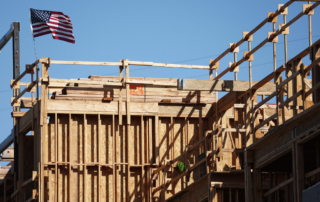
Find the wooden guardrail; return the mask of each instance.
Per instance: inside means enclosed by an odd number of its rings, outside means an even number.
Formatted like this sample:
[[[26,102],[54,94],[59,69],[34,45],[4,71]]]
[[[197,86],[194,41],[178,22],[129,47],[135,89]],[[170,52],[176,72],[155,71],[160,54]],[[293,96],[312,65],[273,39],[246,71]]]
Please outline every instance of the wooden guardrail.
[[[266,119],[259,124],[259,125],[255,126],[254,131],[256,131],[263,126],[272,120],[276,118],[279,120],[279,109],[284,107],[286,106],[295,100],[300,96],[302,96],[302,110],[305,110],[305,103],[307,96],[311,95],[312,93],[320,87],[319,83],[312,87],[310,90],[306,91],[305,85],[302,85],[302,89],[300,90],[295,90],[298,92],[296,92],[285,100],[281,102],[281,100],[279,103],[280,97],[284,95],[280,95],[279,91],[287,85],[289,89],[288,83],[295,79],[300,75],[303,83],[305,75],[320,63],[320,58],[318,58],[308,66],[306,67],[303,65],[300,66],[300,70],[299,70],[294,73],[289,77],[283,81],[278,85],[277,86],[276,91],[256,105],[254,108],[254,113],[260,107],[272,98],[275,97],[277,98],[277,112]],[[295,89],[299,88],[296,86],[291,86]],[[279,121],[277,121],[277,126],[279,125]]]
[[[206,162],[207,163],[208,158],[212,157],[216,151],[209,152],[207,149],[206,145],[207,139],[213,136],[216,136],[221,133],[223,129],[221,127],[220,129],[215,131],[216,133],[217,134],[212,134],[215,132],[211,131],[206,131],[205,136],[198,141],[194,144],[189,146],[188,149],[181,155],[185,155],[189,153],[199,146],[204,142],[205,142],[205,148],[204,153],[205,151],[206,156],[205,158],[199,161],[190,167],[190,165],[186,165],[186,169],[176,177],[153,189],[153,195],[157,192],[162,189],[166,189],[169,185],[177,181],[189,173],[202,164]],[[155,175],[161,171],[167,166],[169,166],[173,164],[179,160],[179,158],[176,158],[176,159],[168,161],[168,162],[157,169],[153,171],[153,175]]]

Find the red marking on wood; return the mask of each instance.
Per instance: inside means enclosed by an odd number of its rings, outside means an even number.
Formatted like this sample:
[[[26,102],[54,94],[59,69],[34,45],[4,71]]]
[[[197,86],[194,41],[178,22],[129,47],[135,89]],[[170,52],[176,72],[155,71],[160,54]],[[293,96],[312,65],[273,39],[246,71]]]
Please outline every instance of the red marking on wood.
[[[143,95],[144,93],[144,87],[141,85],[131,85],[130,83],[130,94],[137,95]]]

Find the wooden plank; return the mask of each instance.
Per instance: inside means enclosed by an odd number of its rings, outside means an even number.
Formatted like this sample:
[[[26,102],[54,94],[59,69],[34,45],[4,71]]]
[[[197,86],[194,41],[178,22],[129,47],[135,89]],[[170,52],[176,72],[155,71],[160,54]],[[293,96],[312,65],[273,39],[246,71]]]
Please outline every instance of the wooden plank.
[[[308,178],[313,176],[319,173],[320,173],[320,168],[318,168],[314,170],[305,174],[305,178]]]
[[[120,87],[119,101],[118,104],[118,115],[119,123],[117,124],[122,125],[122,107],[123,109],[122,105],[123,105],[122,101],[123,87]],[[120,60],[120,61],[122,64],[120,67],[119,65],[119,82],[122,82],[123,84],[123,70],[124,66],[123,66],[123,60]]]
[[[297,187],[297,202],[302,202],[302,193],[305,187],[304,188],[305,182],[304,164],[304,156],[303,145],[301,144],[296,144],[296,173],[297,179],[296,183]]]
[[[68,127],[69,131],[68,138],[68,143],[69,155],[68,153],[69,158],[68,159],[70,163],[69,162],[68,171],[68,197],[69,201],[73,201],[72,196],[72,185],[73,187],[72,178],[72,167],[71,163],[73,162],[72,154],[73,146],[71,138],[72,134],[72,119],[71,114],[69,114],[69,118]]]
[[[10,39],[13,35],[13,31],[14,31],[13,23],[10,28],[7,32],[0,40],[0,52],[2,49]]]
[[[281,108],[287,105],[292,101],[294,100],[302,94],[302,93],[301,89],[300,91],[296,93],[291,97],[284,102],[279,106]]]
[[[55,64],[60,65],[60,64],[67,65],[89,65],[94,66],[92,65],[107,66],[119,66],[123,64],[120,62],[96,62],[80,61],[65,61],[51,60],[50,62],[51,64]]]
[[[98,101],[71,101],[73,102],[62,100],[48,100],[48,111],[60,111],[77,112],[75,111],[84,112],[99,112],[104,113],[102,112],[116,113],[121,112],[126,115],[126,107],[123,107],[124,103],[122,105],[118,106],[118,102],[103,103]],[[158,113],[158,103],[131,103],[131,112],[134,113]],[[119,106],[122,110],[117,110]]]
[[[180,68],[199,69],[209,69],[209,66],[191,65],[174,64],[160,63],[146,62],[132,61],[128,61],[129,66],[130,65],[147,66],[167,67],[176,68]],[[55,64],[74,65],[90,65],[109,66],[119,66],[123,64],[120,62],[96,62],[78,61],[59,61],[53,60],[52,59],[51,64]]]
[[[130,125],[131,123],[130,105],[130,84],[126,84],[126,104],[127,120],[127,124]],[[125,65],[126,76],[126,80],[129,80],[129,65]],[[128,60],[129,59],[126,59],[126,63]]]
[[[147,66],[165,67],[174,68],[179,68],[196,69],[210,69],[210,67],[209,66],[193,65],[174,64],[160,63],[146,62],[130,61],[127,63],[130,65]]]
[[[319,82],[314,86],[310,89],[310,90],[305,93],[305,97],[308,97],[310,95],[316,90],[320,87],[320,82]]]
[[[184,79],[183,82],[184,86],[181,86],[183,90],[191,90],[212,91],[227,91],[242,92],[247,90],[249,86],[249,81],[242,81],[222,80],[218,80],[220,81],[214,80],[204,80],[188,79]],[[269,82],[264,85],[261,88],[257,89],[257,92],[270,92],[270,93],[275,91],[275,85],[273,82]],[[253,81],[253,85],[254,84],[258,83],[258,81]]]
[[[292,182],[293,182],[293,178],[291,178],[281,183],[269,190],[263,194],[263,197],[267,197],[268,196],[281,188]]]

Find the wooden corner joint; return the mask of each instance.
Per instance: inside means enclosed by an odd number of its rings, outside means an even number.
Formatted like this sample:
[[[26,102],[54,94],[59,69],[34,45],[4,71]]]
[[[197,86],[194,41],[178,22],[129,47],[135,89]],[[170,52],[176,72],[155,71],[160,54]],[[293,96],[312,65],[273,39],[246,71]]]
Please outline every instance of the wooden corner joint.
[[[247,61],[253,61],[254,59],[254,58],[253,54],[250,54],[250,51],[244,51],[244,59]]]
[[[268,32],[268,41],[271,42],[276,42],[274,43],[278,42],[278,36],[276,36],[275,32]]]
[[[39,194],[37,189],[33,189],[32,192],[32,199],[38,199]]]
[[[284,4],[279,4],[278,7],[278,11],[279,11],[281,15],[287,15],[288,13],[288,7],[284,8]]]
[[[243,40],[248,41],[253,41],[253,36],[248,34],[250,33],[248,32],[243,32]]]
[[[49,68],[51,64],[51,58],[50,57],[48,58],[44,58],[37,60],[34,64],[36,65],[40,62],[48,65]]]
[[[35,65],[28,65],[27,63],[26,67],[25,72],[30,74],[34,74],[35,72]]]
[[[41,82],[45,84],[48,84],[49,86],[50,80],[50,76],[49,74],[47,78],[44,78],[46,77],[41,78]]]
[[[303,4],[303,13],[307,15],[314,15],[314,9],[312,9],[313,4]]]
[[[15,97],[12,97],[11,100],[11,106],[20,107],[20,99],[15,99]]]
[[[210,68],[210,70],[214,69],[218,70],[216,69],[219,69],[219,61],[215,62],[213,61],[215,60],[210,60],[209,66]]]
[[[277,22],[278,16],[275,16],[277,15],[273,12],[268,12],[268,22],[278,23]]]
[[[239,52],[239,45],[238,47],[236,43],[230,43],[229,46],[230,52],[235,52],[235,53]]]
[[[15,80],[14,79],[12,80],[11,81],[10,87],[13,89],[20,89],[20,81],[18,81],[15,83],[14,84]]]
[[[237,64],[239,63],[237,62],[229,62],[230,73],[231,72],[239,72],[239,69]]]
[[[289,34],[289,26],[287,27],[283,27],[287,24],[279,24],[279,29],[281,34]]]

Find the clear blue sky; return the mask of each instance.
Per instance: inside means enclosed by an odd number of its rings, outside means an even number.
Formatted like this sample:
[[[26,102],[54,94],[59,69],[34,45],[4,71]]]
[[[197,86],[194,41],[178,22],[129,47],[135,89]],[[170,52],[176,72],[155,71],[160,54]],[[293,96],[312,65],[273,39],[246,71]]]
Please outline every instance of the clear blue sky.
[[[75,45],[63,41],[55,40],[49,35],[36,38],[36,44],[38,57],[49,57],[53,60],[103,61],[115,62],[123,59],[169,63],[204,65],[208,65],[209,61],[228,48],[229,43],[238,42],[242,37],[242,32],[251,30],[267,17],[267,12],[273,12],[278,8],[278,4],[288,2],[281,0],[270,0],[266,1],[256,0],[230,0],[216,1],[212,0],[192,1],[188,0],[160,1],[150,1],[142,0],[130,1],[126,0],[110,1],[106,0],[78,1],[51,1],[30,0],[3,1],[0,8],[0,38],[8,31],[12,21],[19,21],[21,25],[20,39],[21,49],[21,73],[26,65],[35,62],[34,46],[30,28],[29,8],[58,11],[62,12],[70,17],[74,27]],[[1,141],[10,133],[12,126],[10,99],[12,95],[9,85],[12,78],[12,42],[10,41],[0,54],[0,61],[2,72],[0,76],[0,113]],[[143,77],[185,78],[208,79],[208,70],[193,70],[131,66],[130,76]],[[62,66],[51,66],[49,70],[51,78],[86,78],[90,75],[117,75],[118,67]],[[289,59],[308,46],[308,17],[304,16],[290,28],[290,33],[288,37],[288,55]],[[271,43],[254,54],[253,71],[253,80],[259,80],[273,70],[273,58],[272,45]],[[253,36],[252,48],[254,47],[267,37],[267,32],[272,30],[271,22]],[[313,41],[320,39],[320,27],[316,25],[315,20],[320,18],[320,9],[318,6],[313,17]],[[283,36],[281,35],[277,44],[278,68],[284,61],[284,53]],[[288,21],[302,11],[302,2],[296,2],[289,7]],[[244,62],[240,67],[238,80],[248,80],[248,63]],[[219,73],[228,66],[228,62],[233,62],[233,54],[229,54],[220,63]],[[240,46],[239,60],[243,55],[243,51],[247,51],[247,42]],[[228,73],[223,79],[230,80],[234,78],[232,73]],[[283,17],[279,16],[277,25],[283,22]],[[22,81],[29,82],[31,77],[29,75]],[[309,60],[304,60],[304,64],[310,64]]]

